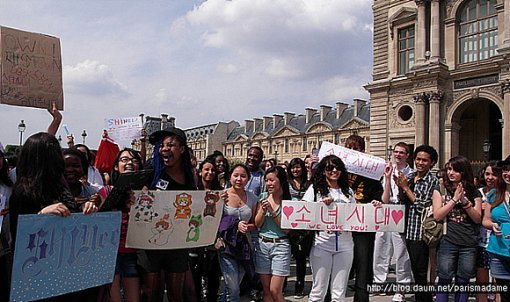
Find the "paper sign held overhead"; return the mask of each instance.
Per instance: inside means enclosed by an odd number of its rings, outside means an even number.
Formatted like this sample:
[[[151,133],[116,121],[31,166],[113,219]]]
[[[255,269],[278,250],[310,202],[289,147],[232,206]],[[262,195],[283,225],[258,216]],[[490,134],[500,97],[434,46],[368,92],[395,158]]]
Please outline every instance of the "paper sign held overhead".
[[[105,128],[108,132],[108,136],[117,142],[131,140],[140,138],[141,134],[142,124],[141,117],[125,117],[121,118],[111,118],[105,119]]]
[[[385,160],[381,158],[333,144],[325,141],[321,145],[318,155],[320,159],[328,155],[337,155],[344,163],[348,172],[377,180],[380,180],[384,173]]]
[[[59,110],[63,110],[63,103],[62,66],[60,41],[58,38],[42,34],[23,31],[5,27],[0,27],[0,50],[1,54],[0,65],[1,78],[0,87],[0,103],[10,105],[41,108],[51,108],[53,101]]]

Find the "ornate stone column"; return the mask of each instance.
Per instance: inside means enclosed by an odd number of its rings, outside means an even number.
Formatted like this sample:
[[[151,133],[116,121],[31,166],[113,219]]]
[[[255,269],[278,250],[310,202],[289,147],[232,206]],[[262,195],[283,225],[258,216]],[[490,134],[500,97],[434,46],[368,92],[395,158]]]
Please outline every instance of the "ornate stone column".
[[[453,123],[449,123],[445,124],[444,147],[444,159],[449,159],[453,157],[454,155],[458,155],[459,151],[459,132],[461,128],[459,124],[456,122],[451,122]],[[442,162],[438,163],[442,165]]]
[[[439,91],[437,92],[431,92],[429,102],[429,137],[428,144],[430,145],[440,152],[441,148],[440,139],[440,131],[441,127],[440,122],[441,121],[440,116],[440,103],[443,97],[443,91]]]
[[[417,23],[416,34],[416,40],[415,44],[416,48],[416,65],[421,65],[425,62],[426,40],[426,10],[425,6],[426,0],[415,0],[418,7]]]
[[[501,88],[504,100],[504,106],[502,114],[502,136],[503,140],[502,149],[502,157],[505,158],[510,154],[510,144],[508,140],[510,136],[510,79],[507,79],[501,82]],[[506,5],[509,1],[505,1]]]
[[[426,112],[426,105],[429,99],[429,95],[424,92],[416,95],[413,98],[415,102],[415,123],[416,121],[415,129],[416,133],[415,142],[415,147],[427,143],[425,135],[426,133],[426,126],[425,122]]]
[[[431,50],[430,48],[431,54],[431,61],[435,62],[439,61],[441,57],[440,50],[440,7],[439,0],[431,0],[431,29],[430,36]]]

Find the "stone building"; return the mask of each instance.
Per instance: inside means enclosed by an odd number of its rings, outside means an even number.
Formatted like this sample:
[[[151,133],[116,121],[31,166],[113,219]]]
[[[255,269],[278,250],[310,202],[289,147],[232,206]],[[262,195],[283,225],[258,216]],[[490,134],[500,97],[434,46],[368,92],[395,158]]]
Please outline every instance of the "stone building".
[[[263,150],[266,158],[276,158],[278,162],[290,161],[294,157],[302,158],[311,153],[313,148],[319,148],[322,141],[326,141],[341,145],[348,136],[354,133],[364,137],[367,143],[367,151],[369,151],[369,142],[370,104],[363,100],[355,99],[352,106],[338,101],[334,108],[323,104],[319,109],[305,108],[305,114],[286,113],[245,120],[245,124],[234,129],[223,144],[223,152],[229,160],[244,162],[248,149],[252,146],[260,146]]]
[[[239,127],[239,123],[235,121],[227,122],[220,122],[212,124],[190,128],[184,130],[186,134],[189,147],[192,148],[196,157],[199,162],[205,159],[207,155],[212,154],[216,150],[222,151],[222,144],[227,138],[230,133],[237,127]]]
[[[499,159],[510,154],[510,33],[510,0],[374,0],[373,6],[374,22],[373,53],[373,81],[364,87],[369,91],[371,106],[370,142],[371,154],[378,156],[386,155],[388,147],[399,141],[406,141],[414,146],[429,144],[435,147],[440,155],[440,165],[453,156],[461,154],[475,162],[490,159]]]

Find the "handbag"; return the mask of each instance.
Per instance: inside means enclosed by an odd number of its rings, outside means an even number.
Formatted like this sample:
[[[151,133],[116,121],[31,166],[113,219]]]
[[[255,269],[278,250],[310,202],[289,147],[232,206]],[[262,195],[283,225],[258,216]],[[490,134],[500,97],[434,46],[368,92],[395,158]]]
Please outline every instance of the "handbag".
[[[431,205],[425,209],[424,214],[422,220],[422,239],[430,248],[436,247],[440,240],[442,236],[446,231],[445,220],[436,220],[433,215],[433,206]]]

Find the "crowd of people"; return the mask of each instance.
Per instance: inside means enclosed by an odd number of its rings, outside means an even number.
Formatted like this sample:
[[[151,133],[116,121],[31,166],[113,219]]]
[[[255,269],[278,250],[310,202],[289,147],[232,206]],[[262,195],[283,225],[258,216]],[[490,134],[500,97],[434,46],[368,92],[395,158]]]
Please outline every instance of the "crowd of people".
[[[232,164],[217,150],[197,165],[184,133],[179,127],[154,132],[147,139],[154,148],[146,163],[146,155],[130,148],[121,149],[114,159],[110,173],[102,176],[93,165],[93,153],[86,145],[72,145],[63,151],[55,135],[61,116],[55,108],[49,110],[53,120],[48,130],[30,136],[22,147],[16,167],[12,170],[8,165],[0,144],[0,201],[7,205],[0,214],[3,218],[0,241],[0,301],[8,301],[13,252],[16,247],[16,232],[18,216],[24,214],[52,214],[65,217],[78,212],[88,214],[100,211],[122,211],[121,232],[114,278],[110,284],[51,298],[47,301],[163,301],[165,292],[168,301],[239,301],[243,291],[251,294],[253,300],[284,301],[283,291],[291,274],[291,259],[296,265],[295,297],[302,298],[308,294],[308,301],[344,301],[350,279],[354,278],[354,301],[364,302],[380,292],[370,292],[370,285],[386,282],[391,261],[395,263],[396,282],[400,284],[448,284],[467,285],[475,279],[478,284],[494,284],[507,286],[507,292],[476,292],[476,301],[493,301],[497,295],[501,301],[510,301],[510,215],[510,158],[487,164],[478,175],[474,174],[468,159],[462,156],[454,156],[436,173],[431,172],[438,160],[438,154],[432,146],[422,145],[413,150],[404,141],[394,145],[391,161],[387,161],[381,182],[348,172],[345,163],[333,154],[320,159],[312,154],[303,159],[295,158],[288,163],[277,163],[275,159],[265,159],[263,150],[255,145],[249,148],[245,163]],[[121,174],[139,171],[149,169],[153,171],[145,188],[152,190],[222,190],[223,212],[216,242],[211,246],[196,249],[158,250],[133,249],[125,247],[130,207],[134,200],[133,187],[114,185]],[[405,232],[366,232],[289,230],[281,227],[283,200],[319,202],[329,205],[338,203],[369,204],[378,207],[385,203],[406,205]],[[467,301],[470,292],[461,290],[450,292],[441,287],[438,291],[394,292],[393,301],[403,301],[412,294],[416,301],[448,301],[450,295],[455,295],[455,302]],[[444,221],[444,231],[436,247],[429,245],[423,238],[423,219],[429,207],[437,221]],[[345,140],[345,147],[365,153],[364,138],[352,134]],[[308,260],[311,268],[312,280],[310,292],[305,293],[305,278]],[[221,277],[225,283],[223,293],[219,293]],[[482,181],[475,185],[475,175]]]

